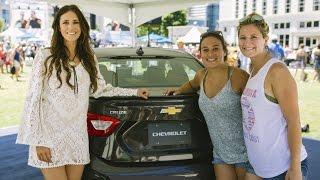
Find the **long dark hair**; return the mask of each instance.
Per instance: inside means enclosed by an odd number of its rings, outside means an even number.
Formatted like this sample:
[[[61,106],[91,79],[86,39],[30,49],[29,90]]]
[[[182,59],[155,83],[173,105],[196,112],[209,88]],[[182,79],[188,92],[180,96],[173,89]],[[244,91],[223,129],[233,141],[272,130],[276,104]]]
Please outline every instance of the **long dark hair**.
[[[50,50],[51,54],[45,61],[45,75],[48,75],[48,80],[51,76],[54,67],[56,70],[56,76],[60,83],[59,88],[61,87],[62,83],[61,75],[62,69],[67,72],[66,82],[71,89],[75,88],[69,81],[71,77],[71,71],[69,67],[68,60],[69,62],[68,54],[70,54],[68,49],[64,43],[64,39],[60,31],[60,19],[62,15],[70,11],[74,12],[78,16],[81,32],[80,37],[78,38],[76,46],[76,55],[80,60],[86,70],[89,74],[91,83],[90,86],[94,93],[97,89],[97,72],[96,63],[94,59],[94,54],[93,50],[90,45],[89,26],[84,16],[80,10],[76,5],[67,5],[60,8],[55,17],[52,25],[53,31],[53,35],[52,37]]]

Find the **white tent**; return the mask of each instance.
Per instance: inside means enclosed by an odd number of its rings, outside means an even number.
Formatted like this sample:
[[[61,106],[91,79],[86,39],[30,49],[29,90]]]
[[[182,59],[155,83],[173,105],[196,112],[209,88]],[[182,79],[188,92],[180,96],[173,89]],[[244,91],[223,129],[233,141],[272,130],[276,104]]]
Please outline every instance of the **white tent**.
[[[209,3],[219,2],[221,0],[42,0],[50,3],[62,5],[71,4],[75,4],[79,6],[83,10],[98,15],[110,18],[130,27],[133,37],[135,37],[135,28],[140,25],[153,19],[163,15],[189,7],[196,5],[201,5]],[[135,38],[133,38],[133,43],[135,43]]]
[[[11,36],[9,37],[13,36],[15,37],[24,35],[25,33],[23,32],[17,28],[11,27],[8,28],[8,29],[0,33],[0,36]]]
[[[218,2],[220,0],[44,0],[56,4],[64,5],[69,4],[74,4],[79,5],[82,10],[113,19],[118,21],[123,24],[128,25],[134,25],[133,27],[138,26],[153,19],[163,15],[169,13],[189,7],[196,5],[202,5],[202,4]]]
[[[197,27],[192,27],[192,28],[189,32],[188,31],[186,35],[181,38],[181,40],[185,43],[200,43],[200,37],[201,33],[198,29]]]

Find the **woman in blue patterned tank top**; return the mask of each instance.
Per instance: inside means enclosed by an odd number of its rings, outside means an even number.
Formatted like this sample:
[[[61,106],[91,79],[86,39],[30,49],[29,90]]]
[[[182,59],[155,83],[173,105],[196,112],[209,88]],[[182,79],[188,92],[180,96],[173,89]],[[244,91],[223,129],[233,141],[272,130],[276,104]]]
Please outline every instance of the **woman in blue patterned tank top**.
[[[203,114],[206,121],[213,146],[213,155],[214,159],[212,161],[215,174],[217,180],[224,179],[244,179],[248,162],[243,136],[240,97],[249,76],[245,71],[237,68],[228,66],[226,63],[228,53],[226,43],[223,37],[222,32],[218,31],[208,32],[201,35],[199,48],[202,61],[206,68],[199,70],[193,79],[187,82],[177,89],[169,89],[166,91],[166,95],[174,95],[191,93],[195,93],[200,90],[199,101],[199,107]]]

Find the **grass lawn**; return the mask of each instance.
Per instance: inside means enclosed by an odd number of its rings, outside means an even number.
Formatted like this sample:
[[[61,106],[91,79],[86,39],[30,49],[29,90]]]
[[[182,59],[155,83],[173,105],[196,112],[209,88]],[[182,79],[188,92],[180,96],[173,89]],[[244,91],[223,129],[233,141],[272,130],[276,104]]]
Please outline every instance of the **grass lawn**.
[[[314,138],[320,140],[320,83],[300,83],[299,81],[298,86],[299,99],[300,115],[302,124],[307,123],[310,125],[310,132],[306,133],[303,133],[303,136],[308,137]]]
[[[17,125],[20,123],[20,117],[22,110],[28,84],[28,76],[31,70],[31,67],[25,67],[24,71],[25,72],[21,74],[21,81],[17,82],[15,79],[11,79],[11,75],[9,74],[0,74],[0,83],[1,87],[0,92],[0,128],[5,127]]]
[[[31,68],[26,65],[25,71],[22,75],[22,82],[18,82],[10,78],[10,74],[0,74],[0,84],[2,88],[0,90],[0,128],[18,125],[20,122],[20,117],[27,88],[28,84],[28,79]],[[312,138],[320,140],[320,83],[313,83],[309,80],[314,76],[309,74],[308,78],[309,82],[297,82],[299,95],[299,101],[301,120],[302,124],[308,123],[310,126],[310,133],[303,133],[303,136]],[[299,74],[296,76],[299,77]]]

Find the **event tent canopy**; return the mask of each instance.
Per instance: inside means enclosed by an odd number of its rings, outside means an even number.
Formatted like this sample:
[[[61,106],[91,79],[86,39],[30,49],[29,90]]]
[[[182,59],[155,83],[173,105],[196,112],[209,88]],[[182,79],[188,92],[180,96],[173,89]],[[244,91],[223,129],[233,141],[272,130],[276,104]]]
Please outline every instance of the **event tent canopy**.
[[[185,43],[200,43],[200,37],[201,33],[198,29],[197,27],[192,27],[192,28],[189,32],[188,31],[186,35],[180,38],[180,40],[181,40]]]
[[[4,31],[0,33],[0,36],[7,36],[5,37],[12,36],[21,36],[25,34],[23,31],[19,30],[19,28],[10,27]]]
[[[95,14],[113,19],[118,21],[122,24],[127,25],[131,27],[136,27],[142,24],[160,16],[195,5],[202,5],[208,3],[212,3],[220,1],[218,0],[44,0],[54,4],[64,5],[69,4],[75,4],[79,6],[83,10]]]
[[[122,24],[129,26],[132,36],[132,45],[136,44],[135,43],[135,36],[136,34],[135,29],[136,27],[160,16],[196,5],[202,5],[210,3],[218,2],[221,0],[42,0],[54,4],[62,5],[71,4],[75,4],[79,6],[82,10],[118,21]]]

